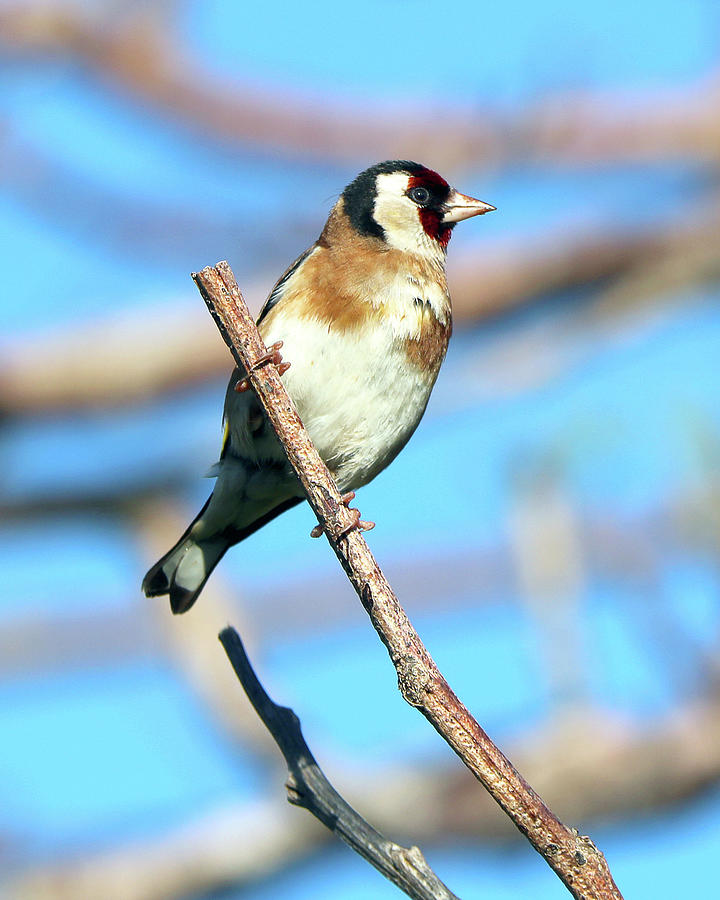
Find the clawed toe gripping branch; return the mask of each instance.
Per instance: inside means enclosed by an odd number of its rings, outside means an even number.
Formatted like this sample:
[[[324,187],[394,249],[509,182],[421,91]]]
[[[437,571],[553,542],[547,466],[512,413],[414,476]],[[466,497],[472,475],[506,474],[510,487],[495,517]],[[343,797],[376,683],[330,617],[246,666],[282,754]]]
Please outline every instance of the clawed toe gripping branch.
[[[357,529],[361,531],[370,531],[375,527],[375,523],[371,521],[361,521],[359,509],[349,507],[350,502],[355,498],[355,491],[351,491],[341,495],[341,503],[348,511],[351,517],[347,524],[336,534],[330,536],[335,538],[336,540],[346,535],[351,531]],[[324,532],[324,525],[320,523],[311,530],[310,535],[313,538],[320,538]]]
[[[300,480],[320,524],[396,667],[400,691],[407,702],[419,709],[561,879],[576,900],[622,900],[603,855],[591,840],[561,822],[525,781],[451,690],[415,631],[365,542],[358,510],[348,510],[349,497],[342,496],[308,436],[285,389],[275,362],[276,345],[269,352],[259,335],[227,262],[192,275],[232,355],[264,408]],[[426,887],[416,889],[416,878],[408,883],[394,882],[413,897],[453,897],[439,881],[443,893],[427,893]],[[292,764],[275,730],[258,710],[287,759],[291,773],[308,750],[297,745]],[[310,803],[302,803],[328,825]],[[351,828],[371,827],[354,822]],[[227,651],[229,640],[221,636]],[[388,878],[393,876],[378,865]]]
[[[278,375],[282,376],[290,367],[290,362],[283,362],[280,350],[283,345],[283,341],[276,341],[264,355],[254,361],[250,371],[255,371],[264,366],[271,363],[277,367]],[[238,393],[246,392],[250,387],[250,382],[247,376],[239,380],[234,389]]]

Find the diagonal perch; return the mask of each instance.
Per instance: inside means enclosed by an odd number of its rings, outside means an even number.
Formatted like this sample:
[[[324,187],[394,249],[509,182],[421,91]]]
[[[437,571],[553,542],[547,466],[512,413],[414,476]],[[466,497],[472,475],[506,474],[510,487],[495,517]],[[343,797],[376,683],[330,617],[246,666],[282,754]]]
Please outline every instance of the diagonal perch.
[[[358,529],[347,531],[349,513],[327,469],[310,440],[273,364],[253,368],[267,353],[227,261],[192,275],[236,362],[245,372],[283,445],[333,549],[395,665],[400,691],[407,702],[419,709],[551,867],[577,900],[622,900],[603,855],[589,839],[561,822],[526,782],[451,690],[415,631]]]

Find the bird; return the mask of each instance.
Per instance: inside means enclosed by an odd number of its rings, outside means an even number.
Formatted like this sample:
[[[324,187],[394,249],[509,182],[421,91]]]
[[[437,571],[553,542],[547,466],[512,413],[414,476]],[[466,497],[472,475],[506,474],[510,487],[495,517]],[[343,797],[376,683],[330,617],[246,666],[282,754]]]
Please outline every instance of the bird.
[[[496,209],[489,204],[458,192],[434,170],[409,160],[390,160],[368,167],[343,189],[318,239],[292,263],[273,287],[257,319],[258,331],[268,347],[283,342],[283,382],[310,437],[343,494],[349,495],[387,467],[409,440],[423,416],[451,337],[452,315],[445,270],[446,252],[454,226],[461,221]],[[211,473],[217,478],[211,496],[174,546],[147,572],[142,587],[146,596],[169,596],[172,613],[184,613],[193,606],[206,581],[226,551],[305,498],[303,490],[255,394],[242,382],[247,373],[236,368],[227,387],[224,409],[224,434],[220,456]]]

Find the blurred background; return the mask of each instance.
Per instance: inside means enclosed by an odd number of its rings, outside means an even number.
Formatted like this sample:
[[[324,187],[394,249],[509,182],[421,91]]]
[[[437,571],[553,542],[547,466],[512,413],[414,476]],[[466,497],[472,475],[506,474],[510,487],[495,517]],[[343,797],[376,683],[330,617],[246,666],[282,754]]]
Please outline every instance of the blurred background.
[[[568,897],[546,864],[519,838],[426,722],[400,700],[391,664],[325,542],[308,539],[315,519],[305,505],[283,516],[227,555],[190,615],[173,620],[164,600],[144,600],[138,588],[146,568],[176,539],[211,489],[203,474],[218,456],[222,399],[231,361],[188,273],[227,257],[255,310],[287,263],[315,239],[337,195],[358,171],[381,159],[405,157],[437,169],[461,190],[497,205],[498,212],[457,228],[448,259],[457,328],[426,417],[400,458],[357,498],[363,516],[378,522],[368,541],[434,657],[459,695],[558,815],[598,841],[626,898],[673,898],[704,893],[707,861],[720,851],[720,721],[718,595],[720,588],[720,252],[720,7],[715,0],[637,0],[633,3],[511,0],[501,4],[364,0],[364,4],[0,0],[0,869],[9,898],[391,898],[399,892],[286,801],[279,755],[251,712],[215,637],[228,621],[242,632],[259,675],[278,702],[294,707],[321,766],[358,810],[396,841],[419,843],[442,879],[462,898]]]

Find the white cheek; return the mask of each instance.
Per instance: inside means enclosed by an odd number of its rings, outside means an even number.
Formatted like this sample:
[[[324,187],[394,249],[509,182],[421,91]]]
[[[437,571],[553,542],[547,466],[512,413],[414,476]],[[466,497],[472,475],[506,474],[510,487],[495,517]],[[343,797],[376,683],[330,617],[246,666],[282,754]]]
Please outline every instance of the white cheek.
[[[431,239],[425,231],[420,220],[419,209],[406,194],[410,177],[402,173],[393,173],[379,176],[376,185],[376,196],[373,213],[375,220],[383,229],[386,242],[396,249],[418,255],[436,262],[444,262],[445,252],[438,242]]]
[[[382,194],[376,198],[374,209],[374,218],[382,227],[388,240],[393,242],[398,241],[404,243],[415,240],[417,232],[421,227],[417,208],[408,197]],[[406,249],[404,246],[398,249]]]

